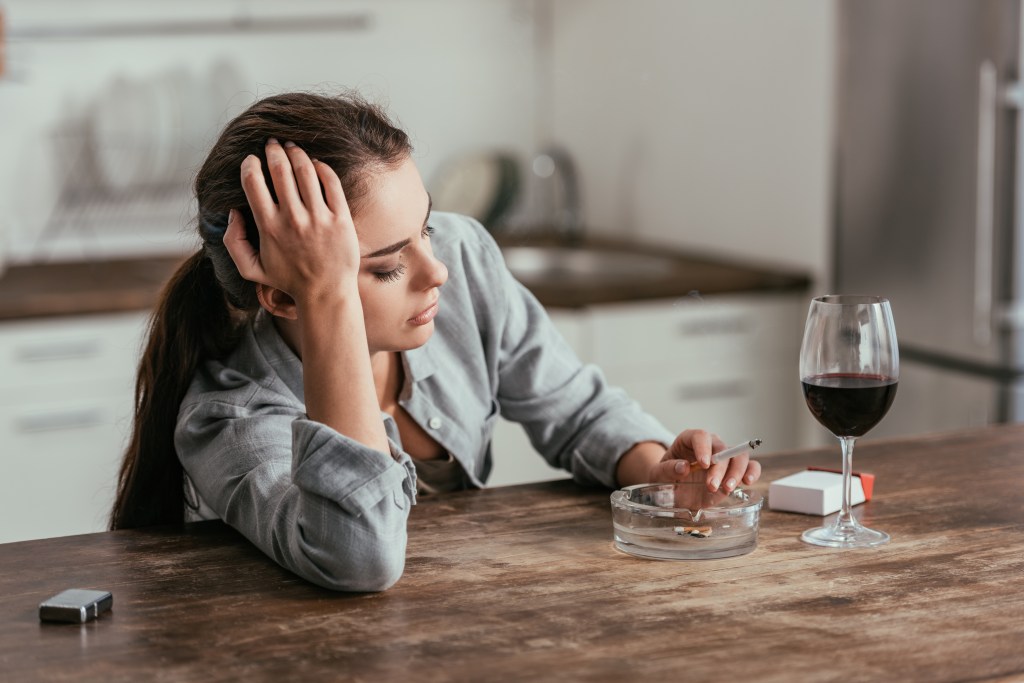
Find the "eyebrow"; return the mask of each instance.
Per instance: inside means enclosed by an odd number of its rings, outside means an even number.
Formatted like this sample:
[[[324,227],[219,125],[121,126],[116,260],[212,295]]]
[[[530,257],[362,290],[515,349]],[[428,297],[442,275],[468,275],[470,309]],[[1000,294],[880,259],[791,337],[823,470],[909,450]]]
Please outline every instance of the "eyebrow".
[[[400,251],[408,245],[411,240],[407,238],[388,246],[365,255],[361,256],[362,259],[366,259],[379,257],[389,255]],[[432,197],[428,192],[428,208],[423,223],[423,227],[426,227],[432,207]]]

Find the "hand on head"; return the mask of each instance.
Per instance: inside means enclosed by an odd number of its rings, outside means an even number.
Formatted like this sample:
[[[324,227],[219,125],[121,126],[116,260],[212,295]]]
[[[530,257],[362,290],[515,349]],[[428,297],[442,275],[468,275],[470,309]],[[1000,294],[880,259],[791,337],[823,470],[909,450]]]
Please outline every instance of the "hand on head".
[[[267,164],[278,202],[274,201],[263,174],[260,159],[253,155],[246,157],[241,166],[241,182],[259,232],[260,248],[258,252],[246,238],[247,227],[239,211],[231,210],[224,243],[240,273],[247,280],[285,292],[299,303],[348,291],[355,293],[360,260],[358,240],[348,204],[338,176],[327,164],[313,160],[300,148],[290,143],[280,144],[272,138],[266,145]]]

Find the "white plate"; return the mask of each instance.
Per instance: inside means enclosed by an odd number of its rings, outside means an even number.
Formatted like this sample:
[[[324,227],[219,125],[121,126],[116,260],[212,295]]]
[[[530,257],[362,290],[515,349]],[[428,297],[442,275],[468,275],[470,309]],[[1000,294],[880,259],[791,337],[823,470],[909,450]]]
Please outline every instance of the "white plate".
[[[146,183],[152,185],[165,183],[175,170],[177,153],[176,130],[179,124],[179,108],[173,84],[168,76],[162,76],[139,85],[150,91],[154,107],[152,118],[152,124],[149,128],[151,156],[146,175]]]
[[[101,91],[93,107],[90,119],[90,131],[97,169],[105,186],[115,192],[122,192],[146,182],[152,174],[153,162],[153,127],[163,125],[158,118],[160,114],[156,90],[120,75]]]
[[[166,72],[159,80],[168,102],[168,109],[171,115],[170,125],[159,143],[168,149],[167,163],[162,173],[162,181],[166,183],[181,183],[185,181],[194,162],[195,150],[193,117],[198,106],[194,104],[193,80],[188,71],[182,68]]]
[[[477,154],[454,160],[441,169],[432,185],[431,193],[434,207],[438,210],[458,213],[482,220],[489,214],[500,193],[502,178],[502,169],[500,157],[492,154]]]

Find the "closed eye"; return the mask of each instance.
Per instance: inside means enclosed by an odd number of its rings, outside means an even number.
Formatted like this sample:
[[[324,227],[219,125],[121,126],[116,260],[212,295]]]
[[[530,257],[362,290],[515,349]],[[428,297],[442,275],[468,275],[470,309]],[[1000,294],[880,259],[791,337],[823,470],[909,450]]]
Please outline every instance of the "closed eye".
[[[374,276],[380,281],[385,282],[395,282],[401,279],[406,271],[406,265],[400,262],[395,268],[387,271],[373,272]],[[428,239],[436,230],[432,227],[428,225],[422,229],[421,234],[424,239]]]
[[[389,271],[375,272],[372,274],[379,280],[383,282],[394,282],[400,280],[406,270],[405,264],[400,263],[397,267]]]

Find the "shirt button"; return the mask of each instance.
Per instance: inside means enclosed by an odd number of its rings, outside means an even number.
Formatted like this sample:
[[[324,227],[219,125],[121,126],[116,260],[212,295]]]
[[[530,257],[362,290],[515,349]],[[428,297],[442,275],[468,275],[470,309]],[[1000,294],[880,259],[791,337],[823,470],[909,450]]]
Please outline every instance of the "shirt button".
[[[435,430],[440,428],[442,424],[442,420],[438,417],[433,417],[429,419],[428,423],[428,427]]]

